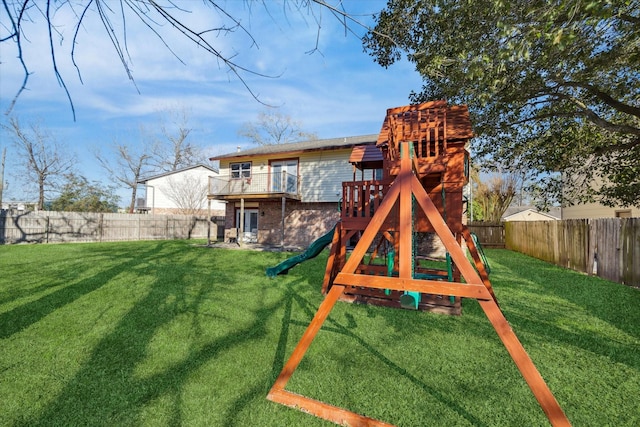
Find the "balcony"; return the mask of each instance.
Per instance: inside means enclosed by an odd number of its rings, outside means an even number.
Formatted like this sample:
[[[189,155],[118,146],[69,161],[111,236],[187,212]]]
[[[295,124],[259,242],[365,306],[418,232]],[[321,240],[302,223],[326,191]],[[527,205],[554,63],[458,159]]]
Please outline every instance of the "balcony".
[[[237,178],[231,177],[209,177],[209,198],[215,199],[230,200],[245,198],[246,199],[263,199],[285,197],[292,199],[300,200],[299,176],[285,172],[275,174],[269,173],[253,173],[249,176],[245,176]]]
[[[363,181],[343,182],[343,196],[341,202],[341,218],[345,229],[357,229],[364,230],[375,213],[380,206],[384,197],[389,190],[390,182],[376,181]]]

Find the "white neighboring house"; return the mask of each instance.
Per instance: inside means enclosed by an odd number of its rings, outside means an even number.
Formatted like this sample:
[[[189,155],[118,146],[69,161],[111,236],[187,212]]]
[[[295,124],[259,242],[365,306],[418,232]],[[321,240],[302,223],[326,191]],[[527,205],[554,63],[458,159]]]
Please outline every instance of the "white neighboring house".
[[[198,164],[174,171],[158,174],[139,181],[138,184],[144,185],[145,189],[143,196],[136,199],[136,211],[141,212],[147,212],[153,214],[174,214],[224,216],[226,203],[222,201],[212,200],[209,208],[207,197],[208,192],[209,178],[218,175],[218,169],[202,164]]]
[[[509,214],[505,213],[505,216],[503,216],[502,221],[508,222],[511,221],[552,221],[559,220],[559,218],[550,213],[541,212],[536,210],[532,208],[528,208]],[[506,211],[509,212],[509,210]]]

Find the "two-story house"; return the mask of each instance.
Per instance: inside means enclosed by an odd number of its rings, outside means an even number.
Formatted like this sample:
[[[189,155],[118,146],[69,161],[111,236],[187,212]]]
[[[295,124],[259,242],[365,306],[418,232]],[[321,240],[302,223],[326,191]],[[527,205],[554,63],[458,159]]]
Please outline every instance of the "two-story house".
[[[235,238],[267,245],[278,245],[302,248],[332,228],[340,218],[339,203],[342,196],[342,181],[353,181],[356,174],[369,173],[368,180],[376,173],[375,169],[365,170],[355,168],[352,164],[366,162],[368,156],[381,162],[382,156],[375,146],[378,135],[367,135],[262,146],[250,149],[212,157],[211,161],[219,161],[219,175],[209,178],[209,199],[226,201],[226,223],[227,237]],[[354,147],[367,147],[372,150],[358,149]]]

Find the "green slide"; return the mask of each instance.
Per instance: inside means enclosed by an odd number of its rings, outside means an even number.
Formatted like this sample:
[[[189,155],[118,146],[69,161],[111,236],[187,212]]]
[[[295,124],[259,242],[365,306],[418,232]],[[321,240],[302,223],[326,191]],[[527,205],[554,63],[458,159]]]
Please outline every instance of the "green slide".
[[[334,231],[335,233],[335,225],[331,230],[310,244],[310,246],[302,253],[296,256],[287,259],[273,267],[267,268],[266,272],[267,276],[272,278],[280,274],[287,274],[289,269],[302,262],[315,257],[329,244],[332,242]]]

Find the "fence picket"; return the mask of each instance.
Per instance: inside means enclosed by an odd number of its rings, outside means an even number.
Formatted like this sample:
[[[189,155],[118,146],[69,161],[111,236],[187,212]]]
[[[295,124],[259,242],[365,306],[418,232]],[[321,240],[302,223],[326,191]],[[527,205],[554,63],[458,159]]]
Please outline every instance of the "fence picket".
[[[32,212],[16,215],[10,215],[4,210],[0,215],[0,244],[25,243],[93,242],[110,241],[175,239],[208,238],[209,218],[184,215],[134,215],[130,214],[57,212],[52,211]],[[217,222],[212,222],[210,236],[217,236]]]

